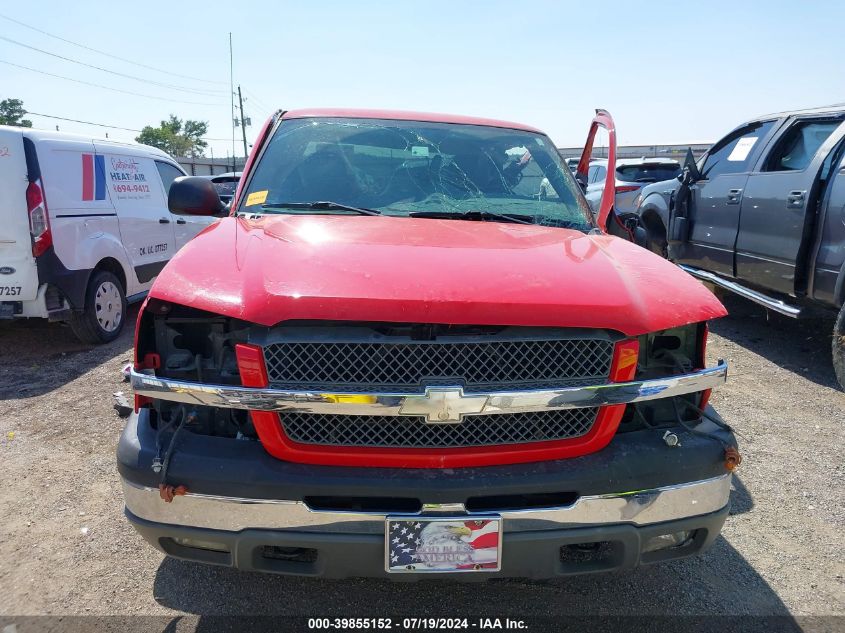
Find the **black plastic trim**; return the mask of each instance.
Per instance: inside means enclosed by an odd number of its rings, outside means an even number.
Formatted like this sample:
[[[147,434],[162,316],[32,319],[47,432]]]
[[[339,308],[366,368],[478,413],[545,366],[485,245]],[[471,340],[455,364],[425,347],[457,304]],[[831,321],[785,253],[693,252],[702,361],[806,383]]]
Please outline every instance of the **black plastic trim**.
[[[27,178],[30,183],[36,181],[41,178],[41,173],[35,145],[33,140],[24,135],[23,140],[24,152],[27,171]]]
[[[384,536],[380,534],[313,533],[293,530],[270,530],[250,529],[234,532],[160,524],[140,519],[127,510],[126,515],[135,528],[150,544],[171,557],[199,562],[235,567],[240,569],[290,575],[336,578],[357,577],[377,577],[409,582],[425,579],[477,582],[494,577],[548,578],[631,568],[639,565],[693,556],[707,549],[718,536],[729,512],[728,507],[709,514],[640,527],[628,524],[504,533],[502,551],[502,569],[498,572],[461,573],[389,574],[384,570]],[[691,542],[678,548],[642,553],[643,545],[652,537],[683,531],[695,532]],[[609,554],[594,559],[564,560],[561,556],[561,547],[605,542],[610,545]],[[267,547],[292,548],[296,550],[316,550],[316,555],[300,560],[282,560],[264,556]],[[213,551],[179,545],[174,539],[189,539],[222,544],[229,551]]]
[[[668,447],[662,438],[666,428],[619,433],[604,450],[580,457],[533,463],[470,468],[426,469],[326,466],[287,462],[270,456],[259,442],[182,433],[168,468],[168,483],[185,485],[194,493],[249,498],[302,501],[306,497],[393,497],[418,499],[423,503],[465,503],[472,498],[491,495],[559,494],[565,492],[581,495],[605,494],[660,487],[707,479],[725,474],[723,446],[714,439],[691,434],[681,427],[671,429],[682,439],[679,447]],[[152,463],[158,452],[155,429],[150,425],[149,409],[141,408],[140,413],[131,415],[120,439],[117,452],[118,470],[125,479],[137,485],[157,488],[161,482],[160,475],[152,470]],[[713,425],[714,432],[725,442],[736,444],[733,435]],[[708,407],[708,415],[717,415]]]
[[[154,262],[133,267],[134,268],[137,278],[140,283],[145,283],[150,281],[158,275],[168,262],[168,260],[163,260],[165,261]]]
[[[73,309],[80,310],[84,308],[86,289],[93,269],[87,269],[71,270],[66,268],[57,255],[54,247],[50,246],[45,252],[36,258],[36,263],[39,283],[46,283],[56,286],[68,301]]]

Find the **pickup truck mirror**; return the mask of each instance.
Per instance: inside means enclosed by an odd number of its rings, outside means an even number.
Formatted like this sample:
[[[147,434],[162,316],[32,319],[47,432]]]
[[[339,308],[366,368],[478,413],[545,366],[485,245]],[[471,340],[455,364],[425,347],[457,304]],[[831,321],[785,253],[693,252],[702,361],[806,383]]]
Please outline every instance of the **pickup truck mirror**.
[[[575,174],[574,176],[577,183],[580,186],[582,193],[586,193],[587,187],[586,176],[584,175]]]
[[[208,179],[197,177],[188,176],[176,178],[173,182],[168,193],[168,206],[170,211],[175,214],[203,216],[218,216],[225,210],[225,206],[222,202],[213,183]]]
[[[682,171],[678,178],[683,183],[683,177],[686,173],[689,176],[690,182],[695,182],[702,179],[702,175],[699,171],[691,148],[688,148]]]

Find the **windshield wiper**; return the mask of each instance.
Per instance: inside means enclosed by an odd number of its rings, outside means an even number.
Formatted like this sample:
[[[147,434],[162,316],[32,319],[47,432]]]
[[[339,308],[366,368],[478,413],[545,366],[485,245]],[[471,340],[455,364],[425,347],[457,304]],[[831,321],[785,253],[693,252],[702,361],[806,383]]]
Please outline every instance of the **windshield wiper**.
[[[470,210],[465,212],[418,211],[408,213],[409,217],[416,218],[447,219],[471,220],[482,221],[487,220],[525,224],[535,224],[534,219],[530,216],[511,214],[499,214],[487,211],[475,210]]]
[[[315,201],[313,202],[289,202],[265,204],[260,208],[265,209],[283,209],[285,208],[296,209],[349,211],[363,215],[378,215],[382,214],[378,210],[347,205],[331,201]]]

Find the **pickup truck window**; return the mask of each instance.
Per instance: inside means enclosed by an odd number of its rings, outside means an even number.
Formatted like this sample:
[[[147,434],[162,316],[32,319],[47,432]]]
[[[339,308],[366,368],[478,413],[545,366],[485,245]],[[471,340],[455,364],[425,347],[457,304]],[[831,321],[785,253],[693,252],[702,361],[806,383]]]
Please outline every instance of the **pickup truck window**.
[[[760,143],[773,126],[774,120],[764,122],[757,122],[736,131],[717,143],[709,152],[701,170],[704,177],[710,179],[723,174],[740,173],[749,171],[755,147]]]
[[[678,163],[674,162],[672,163],[649,163],[629,165],[624,165],[617,167],[616,172],[617,180],[628,182],[655,182],[669,180],[678,176],[682,170]]]
[[[592,217],[571,174],[548,137],[533,132],[485,126],[397,120],[318,118],[283,120],[255,166],[238,213],[324,213],[328,210],[304,206],[321,200],[376,211],[383,215],[401,216],[435,213],[457,217],[468,212],[517,216],[525,221],[586,231],[593,229]]]
[[[781,136],[766,160],[763,171],[799,171],[805,169],[810,163],[822,145],[838,126],[842,123],[842,119],[834,120],[823,120],[815,119],[798,121],[791,126],[788,131]]]

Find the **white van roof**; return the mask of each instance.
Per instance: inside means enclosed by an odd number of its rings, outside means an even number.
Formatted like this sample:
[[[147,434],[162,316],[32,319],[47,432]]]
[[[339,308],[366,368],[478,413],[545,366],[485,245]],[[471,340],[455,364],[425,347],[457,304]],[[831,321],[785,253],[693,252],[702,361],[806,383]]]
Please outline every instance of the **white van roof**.
[[[0,130],[19,132],[36,141],[45,140],[74,140],[88,142],[93,142],[99,144],[108,144],[117,147],[124,147],[143,148],[153,155],[174,160],[169,154],[157,148],[132,141],[118,141],[106,138],[87,135],[83,135],[49,130],[0,125]]]

